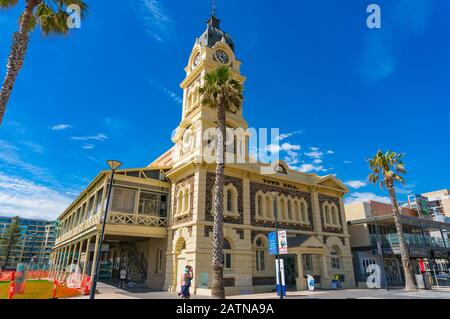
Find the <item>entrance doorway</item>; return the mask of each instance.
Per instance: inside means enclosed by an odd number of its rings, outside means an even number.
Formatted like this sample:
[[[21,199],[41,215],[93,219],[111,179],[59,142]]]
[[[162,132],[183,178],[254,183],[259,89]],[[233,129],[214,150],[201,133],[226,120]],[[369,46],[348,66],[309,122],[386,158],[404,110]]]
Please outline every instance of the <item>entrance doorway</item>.
[[[296,280],[298,276],[298,274],[296,262],[296,255],[282,255],[281,257],[284,261],[285,277],[286,289],[292,291],[296,291]]]
[[[384,261],[385,265],[386,273],[387,280],[389,284],[395,285],[399,285],[402,284],[402,275],[400,265],[398,259],[394,258],[386,258]]]

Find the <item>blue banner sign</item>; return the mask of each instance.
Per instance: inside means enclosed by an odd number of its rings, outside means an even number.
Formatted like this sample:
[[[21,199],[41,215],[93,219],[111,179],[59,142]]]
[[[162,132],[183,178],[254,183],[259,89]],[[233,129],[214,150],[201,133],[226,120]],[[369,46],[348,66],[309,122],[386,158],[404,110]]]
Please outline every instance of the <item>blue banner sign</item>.
[[[277,255],[278,253],[277,235],[276,232],[271,232],[268,234],[269,246],[269,254],[272,255]]]

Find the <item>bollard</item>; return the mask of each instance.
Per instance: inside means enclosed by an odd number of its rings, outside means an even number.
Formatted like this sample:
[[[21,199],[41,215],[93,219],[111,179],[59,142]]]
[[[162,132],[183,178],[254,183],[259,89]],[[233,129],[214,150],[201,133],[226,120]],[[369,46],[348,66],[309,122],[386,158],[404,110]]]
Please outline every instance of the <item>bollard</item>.
[[[58,284],[57,280],[54,280],[53,291],[53,299],[56,299],[57,293],[56,295],[57,289],[57,284]]]
[[[12,272],[11,277],[10,289],[9,290],[9,295],[8,299],[10,300],[12,299],[14,295],[15,285],[14,281],[15,279],[15,272]]]

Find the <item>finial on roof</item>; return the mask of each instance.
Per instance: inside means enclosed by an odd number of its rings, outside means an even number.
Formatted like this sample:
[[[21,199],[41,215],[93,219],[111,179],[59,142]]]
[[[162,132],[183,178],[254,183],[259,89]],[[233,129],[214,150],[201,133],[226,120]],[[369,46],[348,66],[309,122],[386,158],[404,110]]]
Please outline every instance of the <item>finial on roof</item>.
[[[216,8],[217,10],[216,4],[216,0],[212,0],[212,5],[211,16],[214,17],[216,16]]]

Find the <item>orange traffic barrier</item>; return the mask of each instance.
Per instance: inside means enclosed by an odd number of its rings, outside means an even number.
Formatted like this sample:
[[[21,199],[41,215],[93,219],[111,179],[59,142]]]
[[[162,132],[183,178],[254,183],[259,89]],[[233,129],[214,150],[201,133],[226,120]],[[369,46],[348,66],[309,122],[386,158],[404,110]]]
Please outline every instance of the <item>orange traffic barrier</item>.
[[[8,297],[10,301],[12,299],[14,295],[15,285],[14,280],[15,282],[15,272],[12,272],[11,277],[10,287],[9,291],[9,295]]]

